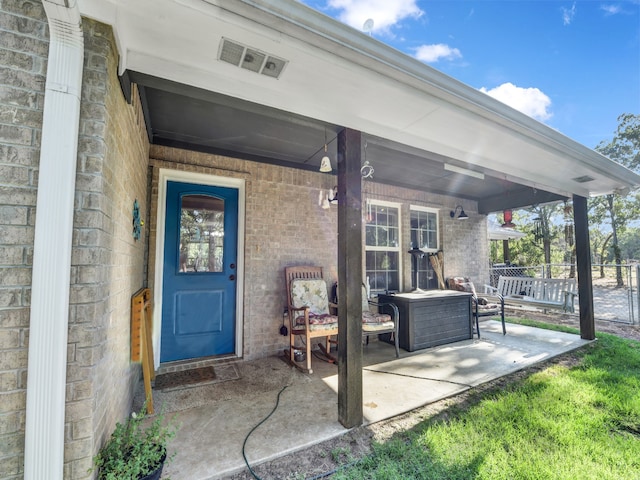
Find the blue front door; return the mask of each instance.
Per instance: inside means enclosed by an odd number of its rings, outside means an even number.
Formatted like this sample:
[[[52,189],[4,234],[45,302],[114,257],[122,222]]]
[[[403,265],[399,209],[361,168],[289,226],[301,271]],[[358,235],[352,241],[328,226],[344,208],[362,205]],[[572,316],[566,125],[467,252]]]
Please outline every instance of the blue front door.
[[[236,324],[236,292],[238,189],[209,186],[169,181],[167,185],[162,307],[161,362],[171,361],[234,353]]]

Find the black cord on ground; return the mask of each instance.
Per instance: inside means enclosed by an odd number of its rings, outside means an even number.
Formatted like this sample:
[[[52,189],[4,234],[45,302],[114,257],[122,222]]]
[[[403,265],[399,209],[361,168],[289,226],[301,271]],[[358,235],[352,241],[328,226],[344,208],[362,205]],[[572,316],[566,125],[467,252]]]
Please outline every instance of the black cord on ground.
[[[369,371],[377,373],[387,374],[397,376],[410,378],[414,378],[424,380],[429,380],[442,383],[446,383],[459,386],[470,388],[472,387],[472,385],[440,379],[434,378],[424,377],[387,371],[368,368],[363,368],[362,371]]]
[[[287,388],[286,384],[280,391],[277,396],[276,403],[272,411],[261,421],[255,426],[251,430],[246,436],[243,443],[242,450],[242,454],[246,465],[250,472],[256,480],[262,480],[252,469],[246,457],[245,453],[245,449],[246,443],[250,435],[267,420],[269,419],[271,415],[275,412],[278,407],[281,393]]]

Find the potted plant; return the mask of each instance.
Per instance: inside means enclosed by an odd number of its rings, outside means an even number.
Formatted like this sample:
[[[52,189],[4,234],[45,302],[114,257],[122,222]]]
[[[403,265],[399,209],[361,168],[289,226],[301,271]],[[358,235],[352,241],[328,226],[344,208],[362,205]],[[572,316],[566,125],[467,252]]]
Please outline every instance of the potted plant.
[[[175,434],[176,429],[173,419],[166,423],[163,414],[159,414],[149,421],[144,421],[150,417],[146,413],[146,404],[137,415],[134,411],[124,424],[118,422],[115,429],[106,443],[92,460],[94,465],[90,472],[97,471],[99,480],[155,480],[159,479],[167,457],[167,443]]]

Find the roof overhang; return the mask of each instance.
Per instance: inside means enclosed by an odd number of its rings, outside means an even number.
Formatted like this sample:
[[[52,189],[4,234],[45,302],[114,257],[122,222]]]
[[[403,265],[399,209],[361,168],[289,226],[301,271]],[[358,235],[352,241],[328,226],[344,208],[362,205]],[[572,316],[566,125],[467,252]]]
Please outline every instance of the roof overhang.
[[[562,199],[575,194],[585,197],[637,188],[640,178],[622,166],[500,102],[376,40],[292,0],[78,0],[83,14],[113,26],[120,55],[119,74],[141,86],[150,139],[155,143],[226,154],[301,168],[318,169],[327,132],[331,154],[335,154],[335,135],[343,126],[364,132],[367,145],[364,154],[375,168],[375,181],[459,196],[478,202],[478,210],[484,213]],[[217,59],[223,37],[288,62],[278,79],[255,73]],[[481,178],[444,169],[446,164],[483,174]]]
[[[487,231],[489,240],[503,240],[520,239],[525,237],[527,235],[525,233],[514,229],[510,227],[504,227],[497,223],[490,220],[487,225]]]

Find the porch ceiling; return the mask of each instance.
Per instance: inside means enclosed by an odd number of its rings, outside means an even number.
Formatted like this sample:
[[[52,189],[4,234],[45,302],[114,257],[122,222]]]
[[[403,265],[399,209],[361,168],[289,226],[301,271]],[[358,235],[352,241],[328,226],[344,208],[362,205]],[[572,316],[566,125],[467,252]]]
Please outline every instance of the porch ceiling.
[[[476,90],[292,0],[78,0],[83,14],[114,26],[125,90],[130,80],[140,86],[149,136],[153,143],[224,154],[298,168],[319,169],[326,133],[335,168],[336,134],[343,126],[362,131],[366,142],[365,157],[375,168],[375,181],[476,200],[481,213],[557,200],[575,194],[587,196],[640,186],[640,178],[614,162]],[[217,60],[221,39],[225,38],[288,61],[278,80]],[[482,173],[484,180],[444,169],[445,163]],[[582,184],[575,178],[588,176],[594,179]]]

